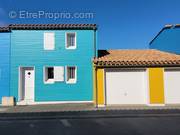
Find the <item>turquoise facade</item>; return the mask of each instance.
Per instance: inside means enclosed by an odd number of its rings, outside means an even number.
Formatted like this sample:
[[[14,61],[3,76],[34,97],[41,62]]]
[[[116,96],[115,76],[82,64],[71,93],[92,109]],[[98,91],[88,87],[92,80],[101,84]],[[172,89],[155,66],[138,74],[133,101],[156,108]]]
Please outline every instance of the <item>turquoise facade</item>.
[[[149,45],[150,49],[157,49],[163,51],[179,54],[180,54],[180,27],[172,27],[170,28],[164,28]]]
[[[10,95],[15,97],[16,101],[19,101],[18,96],[18,89],[19,67],[35,67],[35,102],[48,101],[93,101],[93,77],[92,64],[92,60],[95,55],[96,51],[95,42],[95,30],[12,30],[11,35],[11,68],[10,91]],[[77,66],[77,82],[74,84],[68,84],[64,81],[65,82],[56,82],[53,84],[45,84],[43,78],[43,68],[46,66]],[[55,32],[55,50],[44,50],[44,46],[43,44],[44,40],[43,36],[44,32]],[[76,32],[77,36],[77,48],[71,50],[65,48],[65,36],[66,32]]]
[[[4,96],[9,96],[9,92],[10,74],[9,70],[10,72],[10,33],[6,32],[2,32],[4,33],[0,33],[0,59],[1,57],[0,64],[0,104],[1,102],[1,98]]]

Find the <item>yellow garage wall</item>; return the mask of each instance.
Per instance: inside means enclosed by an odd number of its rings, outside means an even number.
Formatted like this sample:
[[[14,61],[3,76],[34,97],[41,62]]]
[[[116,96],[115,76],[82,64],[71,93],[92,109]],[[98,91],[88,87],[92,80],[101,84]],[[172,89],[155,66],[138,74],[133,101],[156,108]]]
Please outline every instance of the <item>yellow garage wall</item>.
[[[150,104],[164,104],[164,81],[163,77],[164,69],[162,68],[149,68],[149,82],[150,98]]]
[[[97,77],[97,83],[96,81],[97,85],[97,91],[96,94],[97,92],[96,98],[97,96],[97,100],[96,100],[98,105],[104,105],[104,69],[97,69],[97,75],[96,73]]]

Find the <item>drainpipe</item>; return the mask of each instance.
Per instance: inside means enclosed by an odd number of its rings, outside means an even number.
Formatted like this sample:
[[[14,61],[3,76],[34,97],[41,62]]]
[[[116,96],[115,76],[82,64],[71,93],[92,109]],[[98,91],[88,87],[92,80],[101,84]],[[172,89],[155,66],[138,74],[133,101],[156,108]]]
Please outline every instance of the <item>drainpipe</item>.
[[[95,74],[95,99],[96,97],[95,101],[96,103],[95,102],[95,107],[98,108],[98,93],[97,80],[97,68],[95,64],[93,63],[94,70]],[[97,40],[96,42],[97,38],[96,35],[97,37],[97,31],[98,30],[94,29],[94,58],[95,58],[99,57],[97,55],[97,51],[96,48],[97,50],[96,44],[97,46]]]
[[[97,69],[95,65],[94,64],[95,76],[95,92],[96,94],[95,95],[96,100],[95,103],[96,101],[95,105],[97,109],[98,107],[98,90],[97,83],[98,85],[97,78]]]
[[[95,28],[94,33],[94,55],[96,59],[97,55],[97,51],[96,48],[97,50],[96,43],[97,42],[96,39],[97,39],[96,34],[97,32]]]
[[[8,55],[9,59],[9,87],[8,91],[9,89],[8,94],[9,98],[11,94],[10,90],[11,92],[11,45],[12,41],[11,40],[12,36],[11,35],[11,30],[9,33],[9,57]]]

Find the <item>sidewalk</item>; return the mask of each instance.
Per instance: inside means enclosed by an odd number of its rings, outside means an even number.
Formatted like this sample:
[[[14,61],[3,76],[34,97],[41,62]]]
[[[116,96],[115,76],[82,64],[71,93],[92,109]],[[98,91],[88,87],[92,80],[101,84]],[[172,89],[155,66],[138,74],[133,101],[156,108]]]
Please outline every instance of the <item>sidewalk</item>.
[[[1,105],[0,110],[0,114],[3,113],[26,113],[30,112],[28,113],[35,112],[57,112],[74,111],[84,111],[93,110],[95,109],[94,105],[89,103],[83,104],[79,104],[73,103],[75,104],[52,104],[36,105],[23,105],[8,107],[2,107]]]
[[[4,107],[0,107],[0,120],[26,120],[53,119],[74,119],[101,118],[118,118],[123,117],[121,118],[142,117],[180,117],[180,106],[161,106],[157,107],[143,106],[111,106],[107,107],[95,108],[93,104],[54,104],[52,105],[32,105],[24,106]]]
[[[129,106],[126,105],[122,106],[124,105],[101,107],[97,108],[91,103],[82,104],[78,103],[73,103],[75,104],[58,104],[34,105],[15,106],[11,107],[5,107],[1,106],[0,109],[0,114],[3,113],[20,113],[45,112],[64,112],[89,111],[100,111],[105,110],[103,111],[114,110],[171,110],[173,109],[180,110],[180,105],[176,105],[158,106],[150,106],[136,105],[138,106],[133,105],[129,105]]]

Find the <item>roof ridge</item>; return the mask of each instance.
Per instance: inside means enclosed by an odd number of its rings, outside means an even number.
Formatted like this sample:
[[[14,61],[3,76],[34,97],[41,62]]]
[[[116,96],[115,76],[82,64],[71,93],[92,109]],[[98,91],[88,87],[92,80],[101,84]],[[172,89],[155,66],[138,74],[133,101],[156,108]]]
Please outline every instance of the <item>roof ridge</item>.
[[[145,51],[154,50],[158,50],[156,49],[108,49],[105,51]]]
[[[156,49],[152,49],[154,50],[165,54],[172,55],[180,57],[180,55],[174,53],[163,51]]]
[[[131,48],[133,49],[106,49],[109,50],[147,50],[145,49],[135,49]]]

